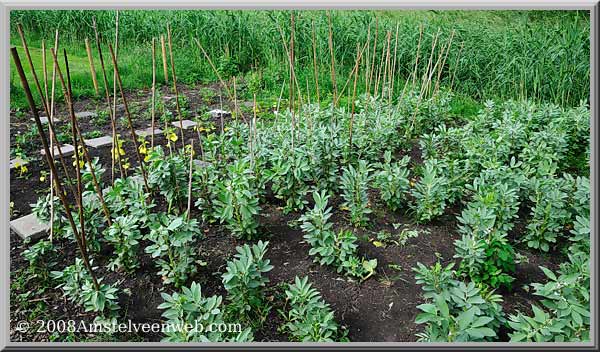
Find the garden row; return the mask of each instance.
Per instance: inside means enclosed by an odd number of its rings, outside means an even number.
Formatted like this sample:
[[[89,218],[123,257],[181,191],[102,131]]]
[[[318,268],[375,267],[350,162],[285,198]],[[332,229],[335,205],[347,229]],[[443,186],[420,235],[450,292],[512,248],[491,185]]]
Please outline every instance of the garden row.
[[[418,93],[407,93],[394,105],[363,95],[356,101],[356,111],[306,105],[297,112],[280,112],[271,120],[255,118],[245,122],[234,120],[219,133],[198,134],[197,147],[187,145],[172,131],[165,131],[169,144],[151,147],[143,137],[138,142],[144,168],[132,161],[135,177],[116,178],[113,184],[102,184],[102,202],[94,186],[94,179],[102,180],[106,171],[98,159],[81,166],[83,220],[73,211],[78,231],[86,234],[85,249],[92,257],[111,247],[109,269],[128,276],[137,270],[143,252],[152,257],[165,288],[163,305],[165,319],[173,324],[201,322],[205,324],[241,320],[249,327],[233,335],[185,330],[166,335],[167,341],[248,341],[265,320],[271,306],[263,291],[268,280],[262,275],[272,269],[257,219],[269,197],[280,200],[284,213],[301,213],[296,221],[315,261],[359,282],[377,275],[377,261],[360,254],[355,229],[370,227],[373,197],[376,193],[392,212],[411,213],[417,223],[429,223],[439,218],[450,205],[462,207],[458,230],[462,237],[454,243],[456,264],[417,265],[414,276],[425,292],[416,322],[426,326],[418,336],[421,341],[496,341],[502,329],[508,329],[512,341],[589,341],[589,111],[586,105],[565,110],[552,105],[508,102],[499,107],[489,102],[475,118],[461,119],[449,115],[450,92],[442,92],[422,101]],[[98,322],[118,319],[118,283],[96,279],[80,258],[71,266],[47,273],[53,242],[42,239],[25,253],[35,274],[59,285],[72,301],[97,314]],[[346,340],[345,333],[335,321],[333,311],[305,278],[286,285],[286,309],[281,311],[290,340],[309,341]],[[500,290],[512,291],[516,246],[526,246],[536,251],[569,254],[557,274],[542,267],[549,281],[533,284],[534,293],[541,297],[541,306],[533,306],[533,317],[521,312],[507,317],[502,311]],[[201,286],[189,279],[204,266],[195,249],[203,245],[199,223],[223,224],[229,232],[250,244],[240,246],[221,277],[227,296],[203,296]],[[53,223],[54,237],[77,241],[58,198],[43,196],[32,209],[40,220]],[[350,225],[340,230],[332,227],[330,198],[338,194],[342,197],[341,210],[347,213]],[[407,156],[416,141],[422,151],[422,161]],[[112,154],[118,166],[126,156],[120,143]],[[522,232],[513,228],[517,218],[525,213],[527,226]],[[192,219],[192,203],[199,216]]]

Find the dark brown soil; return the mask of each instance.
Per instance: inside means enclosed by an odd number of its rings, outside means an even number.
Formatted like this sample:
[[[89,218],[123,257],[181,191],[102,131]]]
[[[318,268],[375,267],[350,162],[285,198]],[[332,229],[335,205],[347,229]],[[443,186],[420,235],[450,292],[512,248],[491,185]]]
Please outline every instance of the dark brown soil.
[[[419,310],[415,307],[423,302],[420,286],[415,283],[413,269],[419,261],[428,266],[439,260],[444,264],[454,260],[454,242],[458,237],[454,218],[461,210],[460,206],[449,207],[443,217],[426,225],[415,224],[409,212],[392,213],[378,201],[377,193],[373,192],[371,199],[373,210],[369,227],[355,231],[360,240],[360,253],[370,259],[378,259],[377,275],[362,283],[355,282],[338,273],[333,268],[317,265],[308,254],[309,247],[303,240],[303,233],[292,223],[299,218],[300,213],[283,214],[279,203],[269,198],[262,208],[259,232],[270,242],[268,255],[274,268],[268,275],[270,282],[267,295],[273,302],[273,308],[263,327],[254,334],[257,341],[287,341],[287,336],[277,330],[284,323],[277,312],[284,305],[281,284],[292,282],[295,276],[307,276],[335,311],[337,321],[348,330],[348,335],[351,341],[416,341],[415,334],[423,328],[413,322]],[[42,293],[35,293],[43,284],[36,280],[23,283],[27,262],[21,254],[28,247],[11,231],[11,341],[47,341],[55,339],[50,334],[24,333],[15,330],[15,323],[22,320],[49,319],[66,319],[93,321],[93,316],[64,298],[60,289],[53,288],[52,282]],[[154,323],[161,320],[161,311],[156,308],[162,301],[161,292],[172,292],[172,287],[164,287],[151,258],[140,249],[141,266],[134,274],[127,276],[109,271],[105,265],[112,250],[105,244],[101,251],[92,257],[106,283],[118,283],[120,290],[121,321]],[[511,314],[519,310],[528,312],[536,299],[525,287],[531,283],[545,281],[539,265],[555,270],[563,259],[557,254],[545,255],[527,250],[517,242],[525,224],[526,212],[522,211],[511,238],[518,252],[529,258],[529,263],[518,263],[512,292],[503,291],[505,314]],[[226,261],[232,257],[235,247],[245,242],[233,237],[220,225],[201,225],[206,238],[198,241],[199,258],[207,262],[190,281],[201,282],[205,295],[226,294],[220,280]],[[44,161],[38,157],[28,165],[29,171],[25,177],[19,177],[11,170],[10,196],[15,208],[10,219],[28,214],[31,210],[29,205],[47,191],[48,183],[39,181],[40,172],[48,169]],[[409,239],[404,246],[392,245],[377,248],[371,242],[379,231],[395,232],[394,224],[419,231],[419,237]],[[77,254],[74,244],[65,240],[55,242],[57,251],[55,271],[73,263]],[[350,227],[347,213],[339,209],[339,199],[333,199],[334,211],[333,221],[337,230]],[[116,335],[116,341],[160,341],[161,335],[152,333]],[[14,116],[11,120],[12,136],[17,131],[24,131],[29,122],[29,115],[18,118]],[[208,105],[200,97],[194,98],[195,89],[182,87],[182,91],[189,99],[191,108]],[[90,150],[91,157],[98,156],[105,165],[110,162],[110,146]],[[82,132],[99,129],[105,133],[110,133],[110,126],[97,126],[92,122],[81,121]],[[76,103],[76,111],[95,110],[93,100]],[[149,97],[148,92],[131,95],[133,101],[145,101]],[[127,154],[134,167],[136,158],[132,145],[127,145]],[[141,118],[136,123],[136,128],[146,128],[150,123]],[[91,335],[74,334],[73,340],[90,339]],[[415,147],[410,151],[411,156],[421,155],[419,148]],[[193,131],[187,131],[186,138],[195,138]],[[105,172],[104,181],[110,182],[110,172]],[[164,137],[158,137],[156,143],[165,144]],[[21,296],[30,291],[35,292],[29,297]],[[37,149],[29,154],[37,157]]]

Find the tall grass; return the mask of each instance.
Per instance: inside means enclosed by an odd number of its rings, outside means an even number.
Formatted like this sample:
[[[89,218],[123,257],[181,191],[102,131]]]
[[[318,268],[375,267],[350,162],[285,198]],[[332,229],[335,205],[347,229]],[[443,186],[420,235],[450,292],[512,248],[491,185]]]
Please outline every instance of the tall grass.
[[[377,61],[384,46],[387,31],[394,33],[398,23],[399,35],[395,77],[401,90],[405,78],[412,73],[419,36],[419,25],[423,26],[422,57],[427,56],[434,36],[440,31],[440,41],[445,42],[455,30],[452,48],[442,70],[442,85],[449,85],[455,71],[454,90],[474,98],[527,98],[554,102],[564,105],[575,105],[589,96],[589,38],[590,24],[588,12],[576,11],[337,11],[332,11],[333,41],[338,85],[344,83],[354,63],[357,43],[365,43],[370,29],[372,44],[376,18],[378,22]],[[120,12],[120,64],[125,86],[129,88],[148,87],[151,83],[151,39],[166,33],[166,24],[170,23],[173,30],[174,52],[179,82],[190,83],[216,81],[216,76],[192,40],[196,37],[209,54],[222,75],[227,77],[259,72],[263,90],[277,95],[288,75],[288,57],[282,43],[280,29],[288,42],[290,33],[290,11],[163,11],[129,10]],[[32,45],[37,47],[43,37],[50,42],[56,28],[60,30],[63,45],[67,46],[71,55],[85,58],[84,38],[94,38],[92,20],[95,16],[102,38],[113,41],[115,11],[33,11],[11,11],[11,43],[19,45],[15,24],[22,23]],[[314,88],[312,41],[312,21],[315,25],[319,84],[325,94],[332,89],[328,50],[328,23],[325,11],[297,11],[295,34],[296,73],[302,93],[306,95],[306,80]],[[75,91],[82,95],[93,94],[91,77],[75,77]],[[20,100],[18,84],[11,84],[11,97],[17,104]],[[359,81],[359,94],[365,85]]]

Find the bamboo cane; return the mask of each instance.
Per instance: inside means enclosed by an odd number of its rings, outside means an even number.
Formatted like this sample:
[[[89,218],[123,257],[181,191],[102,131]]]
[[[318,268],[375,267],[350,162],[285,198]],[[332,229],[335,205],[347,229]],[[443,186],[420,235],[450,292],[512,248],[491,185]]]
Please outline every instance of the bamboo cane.
[[[96,96],[100,94],[97,80],[95,67],[94,65],[93,58],[88,38],[85,38],[85,45],[88,58],[88,61],[92,78],[93,83],[96,94]]]
[[[319,81],[319,77],[317,61],[316,37],[316,33],[315,29],[314,20],[312,20],[312,36],[313,56],[314,78],[315,78],[316,92],[317,102],[320,107],[320,102]],[[307,94],[309,91],[307,86],[307,88]]]
[[[143,159],[140,154],[139,148],[138,146],[137,135],[134,128],[130,112],[124,90],[121,78],[119,72],[117,60],[115,54],[113,50],[112,45],[109,44],[109,49],[114,67],[121,96],[125,108],[126,116],[128,120],[129,126],[135,149],[137,158],[139,163],[145,186],[147,192],[149,192],[149,188],[147,180],[147,176],[145,170]]]
[[[76,117],[73,106],[71,82],[68,60],[66,50],[64,50],[65,67],[67,79],[65,82],[56,58],[55,52],[52,53],[56,68],[64,93],[72,123],[74,126],[76,133],[73,137],[76,142],[76,137],[80,138],[82,151],[90,170],[93,185],[98,196],[109,226],[113,225],[112,224],[110,213],[104,199],[100,185],[95,174],[95,170],[93,166],[92,161],[88,153],[87,148]],[[79,152],[76,145],[74,145],[77,154],[76,159]],[[79,169],[80,167],[77,158],[76,162]],[[79,200],[82,201],[80,194]]]
[[[358,74],[358,70],[355,70],[354,75],[353,93],[352,104],[351,116],[349,126],[349,157],[350,157],[352,150],[352,133],[355,110],[356,89],[357,83]],[[360,61],[360,46],[358,42],[357,45],[357,52],[356,67],[357,67]]]
[[[154,140],[155,120],[155,104],[156,82],[156,62],[155,58],[156,54],[155,49],[155,38],[152,38],[152,87],[151,110],[151,127],[152,131],[151,136],[151,148],[155,147],[154,146]]]
[[[375,20],[375,31],[373,45],[372,61],[369,76],[368,83],[368,87],[367,94],[370,95],[371,91],[371,86],[373,78],[373,74],[375,66],[375,62],[377,54],[377,49],[376,51],[377,46],[378,32],[378,17],[376,17]]]
[[[115,158],[115,153],[117,150],[116,123],[116,118],[113,114],[111,106],[109,91],[109,84],[101,47],[99,35],[97,30],[95,18],[93,18],[93,26],[95,34],[96,44],[99,56],[103,77],[105,96],[106,102],[111,123],[112,137],[111,164],[111,185],[114,185],[115,175],[115,159],[118,159],[120,174],[121,172],[121,177],[124,177],[124,173],[120,156]]]
[[[189,172],[188,192],[187,213],[187,218],[188,222],[190,220],[191,210],[192,188],[193,162],[194,147],[193,146],[193,138],[190,143],[190,151]]]
[[[45,135],[41,120],[37,111],[33,97],[18,54],[17,49],[14,47],[10,50],[25,93],[37,126],[38,132],[41,138],[46,157],[47,163],[54,174],[57,174],[52,156]],[[65,214],[69,222],[72,229],[85,266],[93,281],[96,290],[99,290],[99,285],[95,275],[90,264],[87,251],[84,246],[78,230],[71,213],[70,206],[66,198],[65,193],[62,188],[59,178],[58,177],[54,179],[54,185],[57,193],[65,210]]]
[[[328,41],[330,53],[331,63],[331,74],[333,89],[333,98],[334,102],[337,102],[337,88],[335,70],[335,60],[333,46],[333,35],[332,30],[331,15],[329,11],[327,11],[328,22],[329,30],[329,36]],[[334,103],[334,108],[336,105],[336,103]]]
[[[35,68],[32,61],[28,45],[23,32],[22,25],[18,23],[17,29],[20,36],[21,40],[29,66],[33,76],[34,82],[41,99],[43,108],[46,116],[50,117],[49,107],[47,102],[42,91]],[[59,159],[66,177],[67,178],[67,182],[72,193],[75,194],[75,190],[73,186],[73,183],[67,168],[64,156],[62,152],[62,148],[60,148],[60,144],[56,138],[56,133],[52,119],[48,117],[48,123],[49,127],[52,131],[52,136],[51,136],[58,147],[57,148]]]
[[[168,83],[168,68],[166,52],[166,45],[164,35],[160,36],[161,45],[162,59],[163,67],[163,71],[165,83]]]
[[[185,142],[184,138],[182,116],[179,100],[179,97],[177,85],[177,81],[175,69],[174,59],[172,47],[172,42],[170,26],[167,24],[168,43],[170,60],[171,72],[176,102],[176,107],[178,115],[180,128],[180,133],[182,141],[182,146],[185,146]]]

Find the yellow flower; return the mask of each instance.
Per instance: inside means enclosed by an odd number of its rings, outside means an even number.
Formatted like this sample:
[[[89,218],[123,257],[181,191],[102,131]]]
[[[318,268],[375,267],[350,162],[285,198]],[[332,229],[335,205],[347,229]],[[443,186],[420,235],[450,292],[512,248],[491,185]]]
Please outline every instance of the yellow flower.
[[[139,149],[140,154],[147,154],[147,149],[145,145],[146,144],[141,144],[143,145],[140,145],[138,149]]]
[[[26,173],[27,171],[28,173],[28,169],[25,165],[21,165],[19,169],[20,171],[20,175],[22,175]]]
[[[126,163],[122,165],[123,167],[123,169],[128,170],[130,166],[129,163]]]
[[[150,155],[146,155],[144,159],[145,162],[148,162],[150,159]]]
[[[226,132],[230,130],[230,128],[228,127],[224,127],[224,131],[226,131]]]
[[[382,242],[378,241],[374,241],[372,242],[375,247],[381,247],[385,245]]]
[[[45,182],[46,178],[44,175],[41,175],[39,179],[40,181],[41,182]]]
[[[178,136],[175,133],[171,132],[170,131],[168,138],[171,141],[176,142],[178,140]]]

